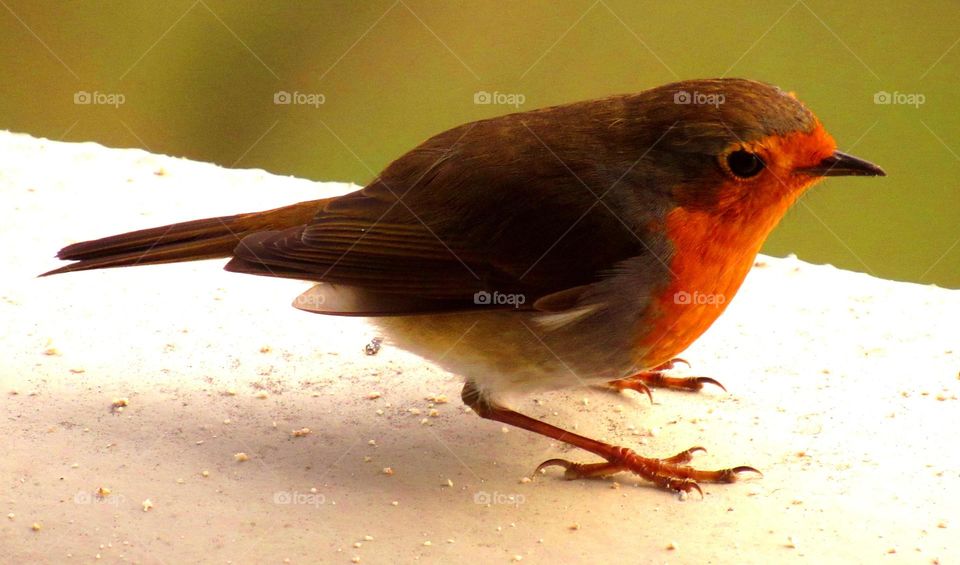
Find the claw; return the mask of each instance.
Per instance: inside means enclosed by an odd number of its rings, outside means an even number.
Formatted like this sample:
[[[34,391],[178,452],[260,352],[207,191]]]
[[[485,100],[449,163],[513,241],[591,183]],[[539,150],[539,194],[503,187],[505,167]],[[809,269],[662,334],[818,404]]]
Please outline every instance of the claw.
[[[683,480],[680,485],[671,484],[669,487],[678,492],[689,493],[696,489],[702,500],[704,497],[703,492],[700,486],[696,482],[688,480]]]
[[[662,459],[663,462],[674,464],[682,464],[691,461],[695,453],[700,452],[706,453],[707,450],[701,446],[695,446],[688,449],[668,458]]]
[[[706,384],[715,385],[726,393],[726,388],[718,381],[709,377],[699,377],[695,376],[683,377],[669,376],[665,374],[666,369],[657,369],[657,370],[638,373],[630,377],[610,382],[608,386],[617,390],[622,390],[628,388],[649,393],[649,387],[658,387],[695,392],[701,390]]]
[[[721,383],[714,379],[709,377],[696,377],[695,382],[699,385],[698,390],[706,384],[710,384],[714,385],[718,387],[725,392],[727,392],[727,390]]]
[[[652,478],[652,482],[663,488],[666,488],[682,494],[691,492],[695,490],[700,494],[702,500],[704,496],[701,488],[696,481],[688,478],[679,478],[668,476],[656,476]]]
[[[654,386],[663,386],[667,388],[671,388],[690,391],[700,391],[707,384],[715,385],[725,392],[727,392],[726,388],[717,380],[709,377],[670,377],[657,372],[656,376],[650,384]]]
[[[534,472],[534,476],[538,475],[545,469],[552,466],[558,466],[562,467],[566,470],[570,469],[570,467],[577,464],[570,461],[562,459],[556,458],[545,461],[538,465]]]
[[[673,369],[677,363],[681,363],[685,364],[688,368],[692,367],[690,363],[684,359],[678,357],[670,360],[657,367],[652,371],[665,371]]]
[[[740,473],[749,472],[756,473],[761,477],[764,475],[758,470],[749,466],[739,466],[733,468],[725,469],[719,472],[717,476],[717,481],[720,482],[732,483],[738,481]]]
[[[615,462],[591,463],[577,463],[562,459],[551,459],[540,464],[535,472],[536,474],[547,467],[554,466],[559,466],[565,468],[564,479],[571,480],[589,478],[602,478],[626,470],[621,463]]]
[[[618,385],[615,385],[618,390],[633,390],[647,395],[651,404],[653,404],[652,392],[648,386],[642,382],[638,381],[628,381],[618,381]]]

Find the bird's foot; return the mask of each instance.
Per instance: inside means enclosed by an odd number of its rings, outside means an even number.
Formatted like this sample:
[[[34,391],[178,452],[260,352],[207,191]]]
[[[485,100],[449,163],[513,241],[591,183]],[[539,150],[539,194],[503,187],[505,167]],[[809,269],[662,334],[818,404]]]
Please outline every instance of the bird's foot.
[[[644,371],[622,379],[611,381],[602,386],[606,388],[620,391],[629,389],[646,394],[652,400],[651,388],[663,388],[695,392],[701,390],[707,384],[715,385],[726,392],[725,386],[713,378],[696,376],[682,377],[670,377],[663,373],[671,369],[678,363],[683,363],[690,367],[688,362],[679,358],[675,358],[649,371]]]
[[[629,448],[610,446],[613,452],[605,463],[577,463],[562,459],[551,459],[540,464],[537,468],[536,473],[551,466],[558,466],[564,468],[564,478],[569,480],[604,477],[621,472],[631,472],[660,487],[683,493],[698,492],[702,499],[703,493],[698,482],[732,483],[738,480],[740,473],[752,472],[762,476],[761,472],[751,466],[740,466],[716,470],[700,470],[687,465],[696,452],[706,452],[705,448],[696,446],[664,459],[642,457]]]

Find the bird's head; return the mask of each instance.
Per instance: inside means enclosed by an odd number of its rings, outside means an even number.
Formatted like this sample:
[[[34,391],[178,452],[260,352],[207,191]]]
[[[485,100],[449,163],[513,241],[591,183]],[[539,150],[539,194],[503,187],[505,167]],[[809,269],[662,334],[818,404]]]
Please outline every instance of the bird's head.
[[[655,163],[679,205],[687,209],[750,217],[763,212],[783,212],[801,193],[823,177],[848,175],[883,176],[885,172],[876,165],[836,150],[836,143],[817,118],[793,94],[764,83],[740,79],[711,79],[679,82],[641,92],[632,101],[639,110],[634,116],[635,131],[644,131],[643,139],[634,140],[642,145],[649,144],[649,162]]]

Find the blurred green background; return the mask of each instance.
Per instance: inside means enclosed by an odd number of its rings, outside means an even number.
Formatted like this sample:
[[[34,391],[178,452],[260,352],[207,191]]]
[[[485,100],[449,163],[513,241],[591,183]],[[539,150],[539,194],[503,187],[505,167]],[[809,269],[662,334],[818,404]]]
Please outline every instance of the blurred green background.
[[[767,254],[788,254],[888,278],[960,288],[960,78],[960,9],[956,2],[860,2],[817,1],[696,3],[692,2],[579,1],[469,2],[415,0],[291,2],[197,0],[153,2],[63,2],[3,0],[0,4],[0,128],[66,141],[96,141],[112,147],[141,147],[153,152],[322,180],[369,181],[386,164],[431,135],[464,122],[511,112],[512,105],[473,103],[479,91],[523,95],[521,110],[648,88],[683,78],[738,76],[767,81],[793,91],[816,112],[843,149],[884,166],[886,179],[836,178],[818,186],[795,206],[765,246]],[[276,92],[304,95],[323,95],[323,104],[274,104]],[[79,91],[106,103],[122,95],[122,105],[74,103]],[[894,103],[877,104],[874,97],[885,91]]]

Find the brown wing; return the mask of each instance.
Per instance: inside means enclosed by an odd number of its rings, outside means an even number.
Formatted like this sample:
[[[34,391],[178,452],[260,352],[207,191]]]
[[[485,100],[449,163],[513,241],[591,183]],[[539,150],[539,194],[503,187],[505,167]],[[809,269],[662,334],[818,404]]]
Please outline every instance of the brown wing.
[[[669,203],[664,192],[637,186],[642,169],[637,167],[642,151],[624,152],[623,140],[608,132],[607,122],[616,120],[617,112],[582,111],[576,105],[512,115],[462,126],[434,137],[393,163],[365,189],[330,201],[306,226],[246,236],[237,248],[227,270],[319,281],[350,290],[351,298],[318,309],[330,313],[409,313],[491,307],[474,301],[477,292],[523,295],[523,308],[564,309],[575,305],[580,292],[614,272],[623,260],[647,257],[652,272],[661,272],[670,251],[658,226]]]

